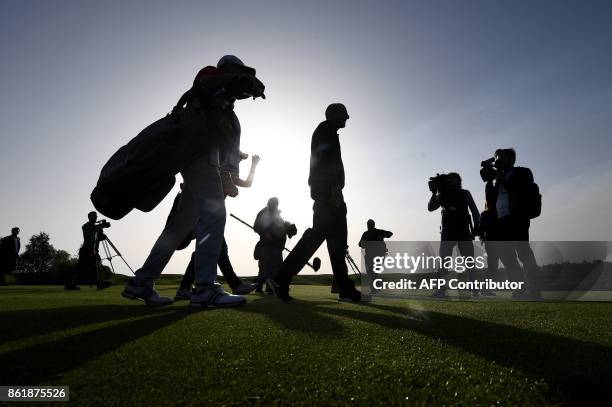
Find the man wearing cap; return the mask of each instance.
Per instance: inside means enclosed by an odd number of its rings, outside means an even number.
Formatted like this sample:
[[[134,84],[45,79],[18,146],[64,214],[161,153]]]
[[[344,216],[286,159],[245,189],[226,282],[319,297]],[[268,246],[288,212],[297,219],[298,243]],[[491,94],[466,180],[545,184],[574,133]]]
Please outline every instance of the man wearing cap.
[[[126,298],[143,300],[147,305],[167,305],[172,303],[172,298],[160,296],[154,288],[154,282],[159,276],[175,250],[194,228],[196,232],[195,269],[195,287],[190,300],[190,306],[202,308],[230,307],[243,305],[246,301],[244,297],[226,293],[216,281],[217,264],[222,248],[226,216],[224,191],[231,196],[237,196],[237,190],[231,179],[231,175],[227,172],[225,185],[221,182],[220,168],[225,164],[219,160],[219,149],[234,149],[222,155],[224,160],[239,159],[240,124],[233,110],[235,99],[263,96],[264,85],[255,77],[255,69],[246,66],[235,56],[228,55],[221,58],[216,67],[207,66],[197,74],[192,88],[182,96],[173,112],[183,109],[202,109],[216,130],[224,135],[219,148],[213,148],[210,155],[204,154],[180,171],[184,181],[184,194],[174,216],[169,220],[142,267],[136,271],[135,277],[128,282],[122,294]]]
[[[356,288],[349,276],[345,258],[347,251],[347,209],[342,193],[345,183],[345,178],[338,133],[339,129],[344,128],[349,117],[345,106],[339,103],[335,103],[328,106],[325,112],[326,120],[320,123],[313,133],[311,147],[309,182],[311,197],[314,201],[313,210],[313,227],[306,230],[298,243],[285,260],[271,283],[277,297],[284,301],[291,301],[293,297],[289,296],[289,286],[293,276],[300,272],[308,260],[326,240],[334,277],[339,289],[339,300],[357,302],[368,300]]]

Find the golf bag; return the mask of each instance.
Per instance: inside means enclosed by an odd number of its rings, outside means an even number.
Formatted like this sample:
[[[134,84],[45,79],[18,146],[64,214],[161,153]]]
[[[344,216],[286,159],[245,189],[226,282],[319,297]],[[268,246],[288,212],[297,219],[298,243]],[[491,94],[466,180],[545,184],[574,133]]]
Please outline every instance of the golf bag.
[[[91,201],[98,211],[109,218],[117,220],[122,218],[135,208],[147,212],[155,208],[171,190],[175,182],[175,175],[201,155],[210,152],[212,148],[230,140],[233,136],[237,118],[232,110],[210,109],[206,110],[188,107],[177,111],[149,125],[127,144],[121,147],[108,161],[102,169],[96,186],[91,194]]]

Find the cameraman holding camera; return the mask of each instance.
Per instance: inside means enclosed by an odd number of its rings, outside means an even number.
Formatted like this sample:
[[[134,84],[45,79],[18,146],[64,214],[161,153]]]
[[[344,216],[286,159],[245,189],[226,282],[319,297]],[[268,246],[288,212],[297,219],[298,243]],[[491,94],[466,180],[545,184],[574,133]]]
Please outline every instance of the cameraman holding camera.
[[[93,211],[88,214],[88,222],[82,226],[83,236],[84,241],[79,251],[79,255],[78,262],[69,281],[64,288],[66,290],[79,290],[80,288],[76,283],[77,278],[82,271],[94,269],[97,279],[97,289],[102,290],[111,286],[111,282],[103,280],[101,272],[98,267],[101,260],[98,253],[100,241],[106,238],[102,229],[110,227],[110,223],[105,220],[97,221],[97,213]]]
[[[447,174],[443,174],[430,178],[428,185],[432,195],[428,204],[428,210],[432,212],[442,207],[441,243],[439,255],[444,263],[446,258],[452,256],[453,249],[456,245],[461,255],[465,257],[474,257],[474,248],[472,242],[474,235],[474,230],[478,230],[480,226],[480,214],[471,194],[468,190],[462,188],[462,179],[458,173],[452,172]],[[434,297],[443,298],[448,297],[446,289],[442,288],[434,292]],[[438,272],[440,278],[444,278],[448,271],[443,266]],[[467,270],[469,280],[474,280],[474,270]],[[473,290],[473,296],[478,297],[478,290]]]
[[[506,243],[495,245],[500,259],[508,271],[510,278],[516,281],[526,281],[527,289],[518,290],[513,293],[513,298],[540,300],[542,297],[535,281],[535,274],[538,268],[534,254],[529,244],[529,234],[530,220],[540,215],[541,209],[541,196],[530,169],[523,167],[515,167],[516,153],[513,148],[496,150],[494,157],[482,162],[481,177],[486,183],[485,187],[487,206],[495,215],[495,239]],[[523,265],[524,273],[522,271],[516,256]]]

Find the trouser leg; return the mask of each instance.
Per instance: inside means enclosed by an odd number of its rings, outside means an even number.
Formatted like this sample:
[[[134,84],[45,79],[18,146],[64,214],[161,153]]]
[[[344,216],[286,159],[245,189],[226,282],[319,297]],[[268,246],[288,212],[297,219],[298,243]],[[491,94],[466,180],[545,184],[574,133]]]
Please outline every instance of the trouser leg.
[[[441,258],[442,264],[438,272],[438,278],[444,278],[448,275],[449,271],[444,266],[447,260],[447,258],[452,257],[454,247],[457,243],[457,241],[451,240],[443,240],[440,242],[439,257]]]
[[[104,269],[101,260],[98,255],[92,262],[91,268],[92,267],[95,274],[98,286],[104,283]]]
[[[232,289],[236,289],[242,282],[242,281],[236,274],[231,263],[229,256],[227,243],[225,239],[223,239],[222,247],[220,256],[218,261],[218,265],[221,272],[225,280]]]
[[[491,241],[485,241],[485,249],[487,256],[487,268],[485,274],[485,278],[492,279],[494,280],[498,269],[499,263],[499,243]]]
[[[282,249],[274,246],[268,245],[262,245],[262,265],[261,274],[259,282],[262,286],[268,279],[276,275],[283,262],[282,255]]]
[[[519,259],[523,266],[523,268],[528,290],[536,292],[540,291],[540,285],[538,279],[539,268],[534,254],[528,241],[516,241],[516,252]]]
[[[347,244],[346,239],[341,236],[331,236],[326,239],[328,251],[331,263],[334,279],[339,289],[340,295],[349,294],[355,290],[354,282],[349,277],[348,272],[348,268],[346,264],[346,256]]]
[[[79,252],[79,256],[77,264],[73,270],[69,282],[66,284],[72,286],[76,285],[77,280],[79,276],[84,271],[89,269],[91,264],[91,260],[93,255],[85,253],[81,249]]]
[[[348,269],[346,264],[347,242],[347,224],[346,217],[347,211],[344,202],[339,206],[332,206],[325,202],[315,202],[313,207],[314,211],[313,218],[313,229],[322,235],[327,242],[327,246],[333,273],[333,278],[341,295],[350,295],[355,289],[354,282],[348,277]]]
[[[177,208],[174,216],[169,219],[164,229],[155,243],[143,265],[140,269],[136,271],[134,279],[134,284],[145,287],[152,287],[155,281],[159,276],[169,261],[174,252],[179,246],[187,235],[191,232],[198,219],[198,210],[196,201],[194,195],[188,187],[185,179],[185,185],[182,198]]]
[[[68,286],[72,286],[76,285],[76,282],[78,277],[84,268],[84,264],[82,260],[80,255],[76,266],[74,267],[70,278],[67,284]]]
[[[185,271],[182,279],[180,285],[180,289],[191,289],[192,286],[194,282],[194,262],[195,252],[192,252],[191,256],[190,261]]]
[[[261,256],[261,249],[260,252],[258,262],[258,267],[257,286],[257,290],[260,291],[265,281],[263,278],[265,274],[265,269],[264,262]]]
[[[459,252],[464,259],[467,257],[474,258],[474,248],[472,240],[463,240],[458,242],[458,248]],[[470,267],[466,267],[465,273],[468,281],[476,281],[476,273],[475,268],[471,266]],[[473,290],[476,291],[478,290]]]
[[[366,280],[361,286],[368,286],[371,291],[376,291],[373,286],[373,282],[375,278],[374,266],[373,262],[375,256],[366,254],[364,257],[365,269],[366,275],[361,278]]]
[[[304,233],[292,251],[289,253],[280,267],[274,279],[280,286],[290,285],[292,277],[301,271],[312,256],[321,245],[325,239],[322,233],[311,228],[309,228]]]
[[[195,284],[197,288],[210,288],[215,285],[217,266],[223,245],[224,231],[226,219],[225,199],[218,168],[209,164],[208,158],[201,157],[182,172],[185,183],[185,190],[190,192],[195,207],[196,229],[196,246],[194,262]],[[189,231],[183,233],[183,238]]]
[[[504,241],[501,243],[497,243],[500,248],[499,253],[500,259],[508,272],[509,279],[513,281],[525,281],[523,270],[517,258],[518,246],[518,240],[525,237],[516,232],[520,232],[516,227],[516,222],[517,220],[510,216],[507,216],[498,220],[498,226],[499,240]]]

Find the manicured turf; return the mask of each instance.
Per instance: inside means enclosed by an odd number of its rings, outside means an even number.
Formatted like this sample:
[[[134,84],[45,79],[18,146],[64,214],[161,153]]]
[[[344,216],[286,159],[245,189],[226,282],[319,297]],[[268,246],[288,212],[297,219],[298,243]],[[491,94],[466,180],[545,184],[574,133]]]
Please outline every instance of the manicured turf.
[[[152,308],[121,298],[119,286],[100,293],[87,287],[78,292],[65,292],[59,287],[0,287],[0,385],[25,385],[50,384],[70,386],[71,401],[81,404],[153,405],[186,404],[213,405],[287,404],[298,405],[374,404],[459,405],[506,405],[579,404],[609,394],[612,381],[612,303],[537,303],[379,300],[369,305],[338,303],[325,286],[295,286],[292,292],[300,301],[285,305],[268,296],[250,295],[248,305],[237,309],[193,311],[183,302],[164,308]],[[173,295],[175,286],[160,286],[162,294]]]

